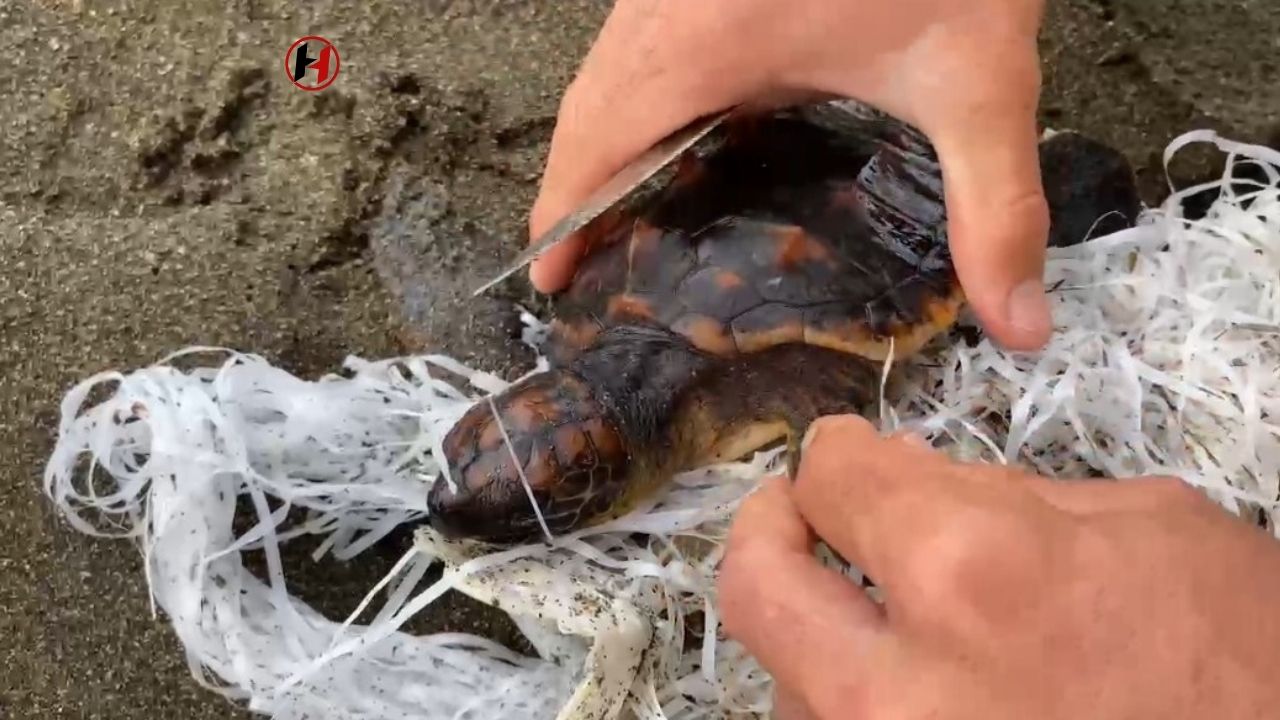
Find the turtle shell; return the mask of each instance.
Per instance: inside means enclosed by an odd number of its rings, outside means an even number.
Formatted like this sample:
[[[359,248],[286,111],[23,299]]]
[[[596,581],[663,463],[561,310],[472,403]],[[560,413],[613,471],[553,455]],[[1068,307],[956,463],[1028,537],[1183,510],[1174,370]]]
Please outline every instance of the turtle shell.
[[[641,205],[609,212],[583,231],[588,250],[568,288],[557,297],[551,349],[552,358],[572,358],[605,328],[625,324],[652,324],[675,331],[706,352],[725,356],[755,352],[788,342],[815,345],[876,359],[911,353],[953,323],[963,300],[946,242],[941,173],[931,147],[915,130],[885,120],[873,126],[854,116],[814,116],[792,111],[730,122],[720,146],[705,155],[686,153],[667,188]]]

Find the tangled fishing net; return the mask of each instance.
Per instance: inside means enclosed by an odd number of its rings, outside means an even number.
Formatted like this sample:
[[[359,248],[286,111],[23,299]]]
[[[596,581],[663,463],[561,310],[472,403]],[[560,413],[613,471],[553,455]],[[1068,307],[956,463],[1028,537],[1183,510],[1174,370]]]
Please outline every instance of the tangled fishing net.
[[[327,618],[290,594],[280,546],[299,537],[324,538],[316,554],[355,558],[397,526],[422,518],[443,435],[470,405],[505,384],[441,355],[346,363],[347,375],[306,382],[252,355],[226,351],[220,364],[182,370],[169,358],[150,368],[92,376],[68,393],[44,489],[72,525],[88,534],[132,537],[140,546],[154,603],[170,620],[199,682],[276,718],[672,718],[768,716],[771,699],[770,677],[718,629],[714,578],[722,541],[736,505],[779,460],[777,452],[678,476],[669,492],[617,521],[538,544],[487,554],[442,542],[427,531],[349,618]],[[1182,190],[1131,229],[1052,253],[1046,270],[1059,328],[1050,345],[1037,356],[1008,355],[988,343],[955,342],[910,367],[906,390],[880,410],[886,425],[915,428],[952,452],[996,462],[1024,462],[1049,475],[1174,474],[1202,488],[1233,512],[1253,512],[1274,531],[1280,473],[1280,153],[1196,131],[1173,142],[1165,159],[1189,142],[1213,142],[1228,155],[1227,173],[1217,184]],[[538,652],[523,656],[482,637],[453,633],[416,636],[401,629],[408,618],[426,612],[451,589],[507,612]],[[1211,186],[1221,192],[1205,217],[1188,221],[1178,207],[1182,198]],[[1235,175],[1244,162],[1261,166],[1269,182],[1249,184]],[[265,556],[265,571],[254,575],[243,562],[248,550]],[[469,379],[461,388],[442,379],[448,372]],[[358,625],[352,618],[377,610],[371,621]],[[107,398],[84,408],[92,392]]]

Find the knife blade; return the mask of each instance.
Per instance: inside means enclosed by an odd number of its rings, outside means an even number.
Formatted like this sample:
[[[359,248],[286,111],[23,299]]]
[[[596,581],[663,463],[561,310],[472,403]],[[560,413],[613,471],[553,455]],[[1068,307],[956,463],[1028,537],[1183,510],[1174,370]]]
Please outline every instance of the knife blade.
[[[582,228],[622,200],[629,194],[667,166],[723,122],[733,111],[726,111],[694,121],[668,136],[638,157],[613,176],[574,211],[562,219],[517,255],[501,273],[487,282],[473,293],[473,297],[481,294],[532,262],[536,257]]]

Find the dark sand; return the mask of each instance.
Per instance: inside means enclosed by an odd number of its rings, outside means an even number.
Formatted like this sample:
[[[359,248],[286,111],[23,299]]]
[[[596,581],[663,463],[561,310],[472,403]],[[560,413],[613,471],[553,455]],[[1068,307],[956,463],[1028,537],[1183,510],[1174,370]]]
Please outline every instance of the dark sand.
[[[224,345],[257,352],[293,371],[312,376],[335,368],[349,352],[377,358],[426,345],[507,374],[527,359],[512,301],[534,302],[520,280],[484,300],[466,301],[467,291],[517,249],[561,90],[607,8],[605,2],[479,2],[351,3],[256,0],[106,3],[89,0],[0,0],[0,174],[0,518],[7,539],[0,547],[0,718],[221,718],[242,716],[192,682],[167,623],[150,617],[139,558],[128,544],[83,538],[54,517],[38,488],[61,397],[70,384],[102,369],[132,369],[188,344]],[[1046,123],[1087,131],[1124,148],[1140,171],[1149,203],[1163,197],[1160,152],[1171,137],[1193,127],[1216,127],[1244,140],[1275,140],[1280,128],[1280,86],[1276,82],[1280,7],[1271,0],[1071,0],[1053,3],[1044,38]],[[421,235],[424,212],[442,232],[420,240],[429,291],[410,312],[416,327],[404,333],[369,252],[370,233]],[[294,38],[314,32],[331,38],[343,55],[337,85],[317,96],[297,91],[284,78],[281,57]],[[296,562],[296,591],[337,613],[352,605],[385,566],[387,557],[358,571]],[[427,624],[508,635],[488,614],[464,602]],[[390,176],[435,195],[430,208],[384,198]],[[1213,169],[1193,162],[1178,166],[1188,178]]]

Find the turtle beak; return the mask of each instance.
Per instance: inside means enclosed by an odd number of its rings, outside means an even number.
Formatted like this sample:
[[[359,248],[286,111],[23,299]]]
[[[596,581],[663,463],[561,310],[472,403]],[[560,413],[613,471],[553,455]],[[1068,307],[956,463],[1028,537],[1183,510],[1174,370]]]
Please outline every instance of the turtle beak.
[[[540,527],[514,521],[496,507],[489,503],[479,494],[460,486],[458,492],[454,492],[444,478],[440,476],[432,487],[428,496],[427,524],[445,539],[453,542],[465,540],[502,546],[535,541],[541,537]]]
[[[437,479],[428,496],[428,525],[447,540],[457,540],[472,536],[470,524],[460,519],[458,511],[460,497],[449,486],[448,482],[442,477]]]

